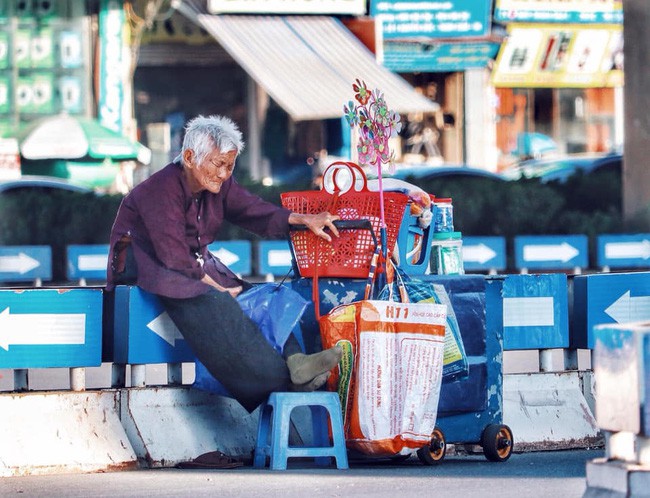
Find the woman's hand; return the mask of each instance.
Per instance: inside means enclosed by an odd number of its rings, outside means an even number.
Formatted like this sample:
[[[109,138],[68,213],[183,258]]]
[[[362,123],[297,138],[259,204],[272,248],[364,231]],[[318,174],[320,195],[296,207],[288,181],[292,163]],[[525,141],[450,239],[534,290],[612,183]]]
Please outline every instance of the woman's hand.
[[[333,215],[328,212],[322,212],[318,214],[304,214],[292,213],[289,217],[289,224],[296,225],[302,224],[308,227],[313,233],[331,243],[331,237],[325,230],[325,228],[329,228],[334,236],[338,237],[339,233],[333,222],[341,218],[337,215]]]
[[[232,287],[228,288],[224,287],[213,280],[210,276],[206,274],[201,280],[202,282],[211,286],[221,292],[228,292],[234,299],[242,292],[243,288],[240,284],[240,286]]]
[[[221,291],[223,292],[227,292],[234,298],[235,298],[242,292],[243,288],[242,286],[233,287],[227,288],[220,286],[216,287]]]

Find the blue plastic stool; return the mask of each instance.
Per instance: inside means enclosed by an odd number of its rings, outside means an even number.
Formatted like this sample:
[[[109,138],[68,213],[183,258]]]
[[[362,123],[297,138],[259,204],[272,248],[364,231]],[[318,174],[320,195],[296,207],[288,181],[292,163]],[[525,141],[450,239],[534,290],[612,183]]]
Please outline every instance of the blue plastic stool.
[[[314,457],[316,465],[330,465],[330,457],[335,457],[337,469],[348,469],[348,463],[339,396],[336,392],[316,391],[303,393],[289,392],[277,392],[270,395],[268,400],[261,408],[253,464],[255,468],[264,468],[266,464],[266,456],[270,457],[270,470],[286,470],[289,457]],[[289,446],[290,415],[293,409],[300,406],[309,406],[312,414],[314,447],[296,446]],[[328,413],[332,429],[332,445],[330,446],[328,426]]]

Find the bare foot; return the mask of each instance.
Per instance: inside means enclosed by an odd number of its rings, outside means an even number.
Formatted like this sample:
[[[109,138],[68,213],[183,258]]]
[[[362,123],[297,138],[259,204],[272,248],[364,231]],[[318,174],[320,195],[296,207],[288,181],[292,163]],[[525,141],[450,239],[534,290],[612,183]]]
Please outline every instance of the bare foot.
[[[297,392],[309,392],[317,390],[325,384],[330,375],[330,371],[320,375],[311,380],[311,381],[304,384],[291,384],[291,390]]]
[[[307,355],[299,353],[290,356],[287,360],[287,365],[289,370],[292,383],[299,385],[307,383],[324,373],[328,372],[336,366],[341,359],[343,352],[341,346],[337,345],[333,347],[315,354]]]

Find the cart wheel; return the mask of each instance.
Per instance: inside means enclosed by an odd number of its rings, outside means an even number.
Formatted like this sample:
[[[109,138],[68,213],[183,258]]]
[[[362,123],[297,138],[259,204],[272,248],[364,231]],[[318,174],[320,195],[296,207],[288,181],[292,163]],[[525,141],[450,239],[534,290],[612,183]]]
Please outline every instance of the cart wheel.
[[[486,426],[482,434],[481,441],[481,445],[486,459],[493,462],[503,462],[509,459],[512,453],[514,441],[511,429],[507,425],[491,424]]]
[[[438,427],[434,428],[430,442],[427,446],[420,448],[417,452],[418,457],[423,464],[428,465],[437,465],[444,459],[446,452],[446,444],[443,432]]]

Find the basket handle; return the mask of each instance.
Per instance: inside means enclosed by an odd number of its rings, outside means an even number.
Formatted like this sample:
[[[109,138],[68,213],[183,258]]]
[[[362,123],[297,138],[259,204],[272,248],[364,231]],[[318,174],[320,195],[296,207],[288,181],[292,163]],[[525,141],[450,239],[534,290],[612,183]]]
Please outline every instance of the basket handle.
[[[379,245],[378,244],[378,240],[376,236],[370,220],[366,219],[355,219],[351,220],[337,220],[333,221],[334,226],[339,230],[356,229],[362,229],[369,230],[375,246]],[[304,231],[308,230],[308,226],[301,224],[293,225],[290,227],[290,231]]]
[[[356,163],[343,161],[336,161],[328,166],[323,174],[323,184],[325,189],[328,193],[332,193],[336,192],[345,193],[353,189],[359,192],[363,192],[368,191],[366,175],[362,168]],[[343,170],[347,171],[350,175],[352,179],[350,186],[344,191],[340,188],[336,178]],[[328,179],[330,176],[334,191],[330,192],[328,188]],[[360,188],[355,187],[359,179],[363,182]]]

